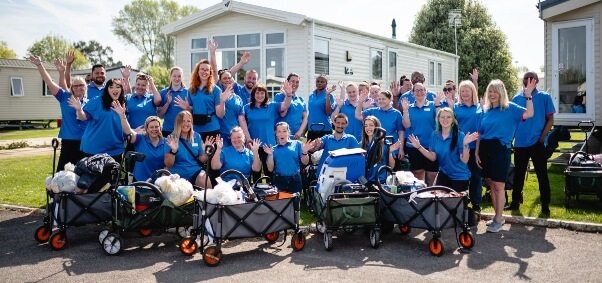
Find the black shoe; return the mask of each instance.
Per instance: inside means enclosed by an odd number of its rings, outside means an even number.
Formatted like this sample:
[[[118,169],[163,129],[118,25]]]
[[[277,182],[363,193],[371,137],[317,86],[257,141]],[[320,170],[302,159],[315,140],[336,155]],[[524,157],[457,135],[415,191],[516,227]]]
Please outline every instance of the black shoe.
[[[479,213],[481,212],[481,208],[480,205],[473,205],[472,208],[475,213]]]
[[[505,210],[519,210],[519,204],[514,202],[509,203],[511,204],[505,206],[504,209]]]
[[[550,215],[550,210],[548,205],[542,205],[542,214],[546,215]]]

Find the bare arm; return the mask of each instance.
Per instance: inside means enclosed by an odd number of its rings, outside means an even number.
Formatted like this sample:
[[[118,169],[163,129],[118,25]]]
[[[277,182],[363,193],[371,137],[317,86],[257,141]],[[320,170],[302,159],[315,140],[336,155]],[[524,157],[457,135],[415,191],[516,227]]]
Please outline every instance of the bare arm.
[[[171,105],[172,98],[170,89],[168,89],[166,96],[166,102],[162,107],[158,107],[157,110],[157,116],[158,116],[163,119],[168,109]]]
[[[249,132],[248,130],[248,126],[246,121],[245,116],[241,115],[238,116],[239,126],[241,127],[246,138],[250,141],[252,137]]]
[[[53,81],[48,73],[45,69],[39,57],[35,56],[29,56],[29,61],[36,66],[43,80],[49,88],[51,92],[54,96],[58,94],[59,86]]]
[[[239,61],[236,65],[230,68],[230,73],[233,74],[237,73],[242,67],[250,61],[250,56],[251,56],[250,52],[245,52]]]
[[[282,87],[281,85],[281,91],[284,93],[285,97],[285,98],[283,102],[280,107],[280,112],[287,111],[289,108],[291,104],[292,98],[292,87],[289,81],[284,81]]]
[[[308,122],[308,117],[307,112],[303,112],[302,115],[302,122],[297,133],[295,135],[296,140],[305,134]]]
[[[273,149],[272,147],[265,145],[263,145],[264,152],[267,154],[267,166],[269,171],[272,172],[274,171],[274,164]]]
[[[153,95],[153,102],[156,107],[158,107],[161,103],[162,101],[161,96],[159,92],[156,87],[155,82],[154,84],[154,80],[150,75],[148,76],[149,86],[150,90]]]
[[[221,169],[223,165],[220,158],[222,149],[223,147],[223,139],[219,134],[216,139],[216,150],[211,161],[211,168],[217,170]]]
[[[125,112],[125,110],[118,102],[114,101],[111,106],[112,110],[116,112],[120,117],[121,125],[122,125],[123,133],[127,135],[130,135],[130,142],[133,143],[136,141],[137,135],[136,131],[133,130],[130,125],[127,119]]]
[[[554,114],[552,113],[547,115],[546,116],[546,123],[542,132],[539,139],[539,142],[542,144],[552,127],[554,122]]]
[[[74,60],[75,54],[74,56],[74,51],[68,51],[66,54],[66,63],[65,76],[66,80],[65,81],[66,83],[64,89],[69,89],[71,86],[71,72],[72,64]]]
[[[253,156],[252,171],[256,172],[260,172],[261,170],[261,161],[258,152],[261,143],[259,139],[256,139],[251,141],[250,147],[253,154]]]
[[[330,95],[336,88],[336,87],[334,84],[331,88],[327,88],[326,90],[325,103],[325,107],[326,115],[330,115],[332,113],[333,109],[331,102]]]
[[[209,58],[211,67],[213,71],[213,75],[216,82],[220,81],[219,80],[219,76],[217,66],[216,54],[216,50],[218,47],[218,43],[212,39],[210,39],[208,45],[209,50],[210,54]]]

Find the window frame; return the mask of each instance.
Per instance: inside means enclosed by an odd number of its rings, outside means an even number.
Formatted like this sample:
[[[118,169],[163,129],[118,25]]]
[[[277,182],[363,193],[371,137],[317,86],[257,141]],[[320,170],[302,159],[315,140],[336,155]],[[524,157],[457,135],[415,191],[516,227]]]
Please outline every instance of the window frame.
[[[384,55],[384,51],[383,49],[375,48],[370,48],[369,61],[370,59],[370,76],[371,80],[376,81],[383,81],[383,67]],[[374,77],[374,67],[373,52],[380,52],[380,58],[381,56],[380,63],[380,78],[378,78]]]
[[[314,36],[313,52],[314,68],[314,75],[318,76],[322,74],[327,75],[331,74],[330,73],[330,40],[327,38],[316,36]],[[315,46],[318,41],[322,41],[326,43],[327,45],[327,49],[328,53],[325,55],[327,55],[326,66],[326,72],[318,72],[317,69],[318,64],[316,64],[316,50]]]
[[[387,71],[388,81],[391,82],[398,81],[400,76],[399,76],[397,71],[399,54],[397,49],[389,48],[388,49],[387,65],[388,73]],[[395,54],[395,62],[394,60],[395,66],[391,67],[391,54]],[[393,67],[393,77],[391,77],[391,71]]]
[[[21,77],[12,77],[11,75],[10,79],[11,89],[11,97],[24,97],[25,95],[23,82],[23,78]],[[20,85],[20,88],[21,92],[17,94],[15,92],[15,85],[14,85],[16,80],[18,80]]]

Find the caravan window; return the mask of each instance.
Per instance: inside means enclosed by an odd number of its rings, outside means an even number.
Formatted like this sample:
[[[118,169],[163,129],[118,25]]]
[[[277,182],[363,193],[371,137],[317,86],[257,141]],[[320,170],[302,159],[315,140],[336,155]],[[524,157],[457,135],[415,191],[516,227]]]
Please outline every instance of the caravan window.
[[[323,39],[315,38],[314,43],[315,65],[315,74],[322,74],[329,75],[329,42]]]
[[[24,92],[22,78],[20,77],[11,77],[11,96],[24,96]]]
[[[371,49],[370,60],[371,58],[371,69],[372,79],[375,80],[382,80],[382,72],[383,66],[382,62],[383,58],[383,51],[375,49]]]
[[[52,97],[53,95],[50,90],[46,83],[42,80],[42,96],[45,97]]]

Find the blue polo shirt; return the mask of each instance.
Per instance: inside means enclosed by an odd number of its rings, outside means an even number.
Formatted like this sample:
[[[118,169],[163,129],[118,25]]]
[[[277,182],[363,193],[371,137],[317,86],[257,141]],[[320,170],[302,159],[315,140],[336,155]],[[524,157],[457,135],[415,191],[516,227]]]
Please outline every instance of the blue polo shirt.
[[[227,170],[232,169],[236,170],[243,174],[246,178],[250,177],[252,169],[252,165],[254,161],[253,153],[250,149],[243,147],[242,151],[238,151],[234,146],[228,146],[223,148],[222,149],[219,157],[223,167],[220,168],[220,174]],[[224,181],[228,181],[235,178],[235,177],[231,175],[225,177]]]
[[[333,151],[339,149],[345,148],[349,149],[354,148],[359,148],[360,146],[358,142],[354,136],[344,133],[338,141],[333,134],[326,135],[321,138],[323,153],[321,156],[316,173],[318,177],[322,166],[329,155],[329,151]]]
[[[546,116],[555,113],[555,108],[551,96],[547,93],[535,89],[532,93],[532,98],[534,114],[532,117],[524,121],[519,122],[515,134],[515,147],[528,147],[534,145],[539,139],[546,123]],[[526,100],[523,92],[515,95],[512,101],[518,105],[526,108]]]
[[[479,104],[468,106],[462,103],[458,102],[454,106],[453,110],[457,120],[459,129],[461,131],[464,133],[473,133],[478,131],[478,125],[482,114],[482,110]],[[476,141],[474,141],[469,144],[469,148],[472,149],[476,148]]]
[[[308,104],[308,108],[309,112],[308,117],[308,125],[311,125],[315,123],[321,123],[325,125],[325,131],[330,130],[332,125],[330,116],[326,114],[326,108],[325,104],[326,100],[326,90],[324,90],[316,94],[316,91],[309,95]],[[329,94],[330,98],[330,102],[333,110],[336,104],[335,103],[334,96],[331,94]]]
[[[382,128],[386,130],[386,135],[393,136],[395,140],[399,139],[398,131],[403,131],[402,118],[402,113],[392,107],[386,110],[379,107],[376,108],[372,108],[362,111],[363,118],[370,116],[375,116],[380,122]]]
[[[382,167],[383,166],[389,166],[388,162],[389,158],[387,154],[391,154],[388,150],[388,146],[387,145],[383,143],[382,152],[382,156],[383,158],[377,162],[371,167],[367,168],[367,172],[366,176],[369,181],[376,182],[384,183],[386,179],[386,171],[382,171],[377,181],[377,176],[378,169]],[[365,151],[370,152],[370,149],[373,145],[373,143],[370,143]],[[366,156],[366,161],[367,161],[368,157],[368,153]]]
[[[526,109],[510,101],[508,108],[503,111],[502,112],[499,106],[483,112],[479,127],[480,138],[481,140],[494,139],[500,140],[507,148],[511,148],[511,142],[514,137],[515,130],[518,124],[522,119],[522,115]]]
[[[359,143],[362,139],[363,127],[362,121],[355,118],[355,112],[356,108],[347,98],[341,107],[339,112],[345,114],[348,119],[348,125],[346,129],[345,128],[345,133],[354,136]],[[336,104],[334,109],[339,108]]]
[[[231,129],[239,125],[238,117],[243,113],[243,109],[244,105],[240,97],[236,95],[232,95],[225,103],[225,113],[222,118],[218,118],[220,127],[220,133],[223,138],[228,138],[230,134]]]
[[[411,128],[405,128],[406,146],[413,149],[411,142],[408,138],[410,134],[414,134],[419,140],[422,147],[428,148],[429,146],[430,138],[432,133],[435,129],[436,121],[436,109],[435,105],[433,101],[426,101],[424,105],[420,107],[415,103],[410,104],[408,111],[409,116],[411,124]]]
[[[129,123],[131,128],[135,129],[139,126],[144,126],[145,121],[147,117],[156,115],[156,107],[153,100],[153,93],[146,93],[142,96],[138,96],[137,94],[126,94],[126,106],[128,113],[127,119]]]
[[[164,162],[164,153],[165,139],[161,137],[156,147],[153,145],[150,138],[145,135],[138,135],[134,143],[134,147],[137,152],[144,153],[146,157],[143,162],[137,162],[134,168],[133,172],[134,176],[137,181],[144,181],[150,177],[155,171],[161,169],[165,167]]]
[[[182,140],[179,140],[179,145],[178,150],[175,156],[175,160],[173,166],[167,169],[173,174],[178,174],[182,178],[189,180],[196,172],[202,169],[198,162],[196,161],[201,154],[203,154],[204,150],[202,147],[202,141],[199,133],[194,132],[194,138],[191,144],[191,142],[187,140],[184,140],[195,156],[194,158],[185,147]],[[163,150],[164,154],[169,154],[171,148],[165,143],[163,147],[164,151]]]
[[[102,96],[105,86],[105,84],[101,87],[100,88],[96,86],[92,81],[87,87],[87,96],[89,100]]]
[[[241,85],[235,82],[234,90],[235,94],[239,95],[239,96],[242,100],[245,105],[248,103],[250,103],[251,94],[246,88],[244,85]]]
[[[291,99],[291,104],[287,111],[287,113],[284,117],[278,116],[276,122],[285,122],[289,125],[291,133],[294,135],[299,129],[302,123],[303,119],[303,113],[307,113],[307,106],[303,98],[299,96],[295,95]],[[285,93],[279,93],[274,96],[274,102],[284,102],[285,98]]]
[[[471,173],[466,163],[462,162],[460,156],[463,151],[463,142],[465,135],[462,131],[458,131],[458,137],[456,145],[452,151],[450,148],[452,137],[451,132],[445,140],[441,133],[433,130],[430,140],[429,150],[435,153],[439,166],[439,170],[448,176],[452,181],[462,181],[469,180]]]
[[[247,122],[249,134],[251,135],[250,139],[254,139],[259,138],[262,143],[271,146],[276,145],[275,130],[276,119],[279,115],[282,103],[276,102],[269,102],[266,107],[255,107],[251,108],[249,103],[244,106],[243,114],[245,117]]]
[[[410,104],[412,104],[415,102],[415,98],[412,90],[410,90],[400,96],[398,103],[400,103],[397,105],[402,105],[402,100],[407,97]],[[426,100],[429,101],[434,101],[435,98],[437,94],[427,89]]]
[[[180,87],[178,90],[174,90],[170,87],[163,89],[160,93],[162,101],[161,106],[164,106],[167,101],[167,92],[170,91],[172,98],[172,100],[165,113],[164,117],[164,121],[162,126],[162,130],[172,132],[174,128],[175,122],[177,116],[183,109],[175,105],[176,96],[186,101],[188,96],[189,96],[188,89],[184,87]]]
[[[91,99],[83,108],[88,120],[88,125],[83,135],[80,149],[85,153],[90,154],[97,154],[106,153],[112,156],[121,155],[125,149],[124,142],[123,129],[121,125],[121,119],[118,113],[110,109],[106,110],[102,108],[102,99]]]
[[[203,125],[194,125],[194,132],[204,133],[218,130],[220,129],[219,120],[216,114],[216,108],[220,103],[220,99],[221,89],[215,84],[210,94],[205,93],[206,87],[201,88],[197,87],[196,95],[190,94],[189,97],[189,102],[192,107],[192,114],[199,114],[212,115],[211,121]]]
[[[69,100],[72,95],[60,87],[55,97],[58,100],[61,111],[62,124],[59,131],[58,137],[62,139],[75,140],[81,140],[86,128],[88,121],[82,121],[77,119],[76,110],[72,107],[69,106]],[[79,101],[85,106],[89,99],[84,99]]]
[[[297,140],[289,140],[284,144],[276,144],[273,148],[274,170],[274,174],[278,174],[282,176],[291,176],[299,173],[300,171],[299,162],[302,156],[302,143]]]

